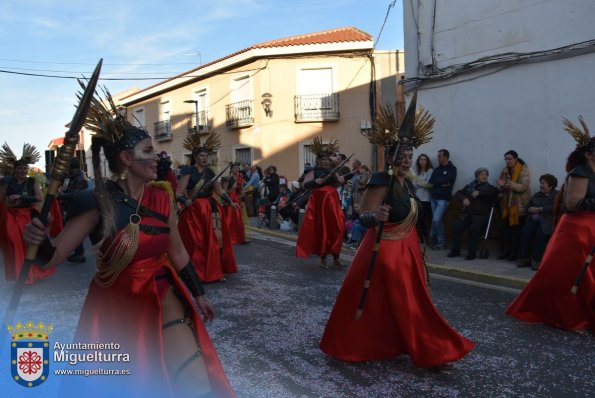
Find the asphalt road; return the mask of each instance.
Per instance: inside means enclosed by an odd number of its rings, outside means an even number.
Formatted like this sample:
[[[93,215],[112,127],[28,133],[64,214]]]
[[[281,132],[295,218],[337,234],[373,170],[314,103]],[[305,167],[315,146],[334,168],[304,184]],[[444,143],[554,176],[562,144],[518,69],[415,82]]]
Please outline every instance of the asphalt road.
[[[240,273],[228,276],[228,282],[206,285],[207,295],[216,307],[218,318],[207,326],[230,382],[240,397],[577,397],[595,397],[595,341],[592,334],[561,331],[547,326],[522,323],[505,315],[504,310],[517,293],[511,289],[483,286],[437,276],[432,279],[432,296],[439,310],[455,329],[478,344],[468,356],[440,371],[416,369],[406,356],[389,361],[354,364],[340,362],[328,357],[318,349],[318,344],[346,270],[318,268],[317,259],[296,259],[291,243],[263,236],[265,240],[253,239],[251,244],[235,247]],[[94,267],[89,255],[86,264],[64,264],[56,275],[27,289],[15,320],[54,323],[53,341],[70,342]],[[0,361],[0,397],[34,396],[55,397],[61,376],[52,376],[32,393],[10,380],[9,362],[3,349]],[[13,285],[0,280],[0,299],[5,310]]]

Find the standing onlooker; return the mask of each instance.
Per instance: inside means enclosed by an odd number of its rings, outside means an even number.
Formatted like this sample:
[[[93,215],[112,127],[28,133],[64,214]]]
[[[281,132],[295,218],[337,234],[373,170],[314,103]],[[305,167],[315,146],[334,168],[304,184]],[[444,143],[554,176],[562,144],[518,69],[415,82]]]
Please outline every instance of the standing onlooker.
[[[498,189],[494,186],[488,183],[489,172],[486,168],[480,167],[474,172],[475,180],[468,184],[462,189],[455,193],[455,197],[463,207],[460,215],[453,225],[453,241],[452,248],[446,257],[456,257],[460,255],[462,239],[465,229],[469,228],[468,237],[468,254],[465,259],[472,260],[476,258],[477,247],[481,233],[485,230],[489,221],[489,216],[492,206],[498,195]]]
[[[558,182],[555,176],[548,174],[544,174],[539,178],[540,186],[540,191],[533,196],[526,206],[526,210],[529,215],[522,230],[519,255],[519,261],[516,263],[519,268],[531,266],[533,270],[537,270],[542,257],[548,242],[553,232],[553,210],[555,198],[559,191],[555,189]],[[532,256],[529,256],[531,244],[533,245]]]
[[[80,167],[80,161],[76,157],[71,160],[68,178],[68,183],[65,189],[56,196],[60,201],[62,206],[66,222],[70,219],[68,214],[71,200],[73,195],[88,188],[88,183],[86,178]],[[82,263],[86,261],[84,254],[84,242],[82,241],[70,256],[66,257],[68,262]]]
[[[432,222],[430,234],[430,243],[433,243],[432,249],[437,250],[445,249],[446,245],[445,240],[444,224],[443,219],[446,210],[452,197],[452,191],[457,175],[457,169],[449,159],[449,151],[445,149],[438,150],[438,161],[439,165],[434,169],[428,183],[432,185],[431,192]]]
[[[506,163],[500,174],[497,184],[500,191],[504,193],[501,203],[502,233],[502,253],[496,258],[511,261],[516,261],[521,237],[521,231],[527,215],[526,206],[531,197],[529,168],[523,160],[518,157],[518,153],[513,150],[509,150],[504,155],[504,159]]]
[[[358,206],[361,204],[362,196],[366,189],[367,184],[370,178],[371,174],[369,167],[365,165],[361,165],[358,170],[358,172],[352,179],[352,207]]]
[[[430,188],[432,187],[429,180],[432,175],[433,169],[432,163],[427,154],[420,154],[417,159],[415,164],[415,168],[411,170],[413,176],[412,180],[415,190],[415,194],[420,201],[422,206],[421,213],[422,222],[421,225],[424,229],[421,233],[423,240],[427,242],[429,241],[429,235],[432,219],[432,210],[430,196]]]
[[[251,165],[247,173],[248,180],[243,187],[243,191],[246,192],[246,204],[247,212],[248,216],[254,216],[258,214],[257,207],[257,203],[260,198],[259,189],[260,180],[260,176],[257,170],[257,166]]]
[[[172,164],[171,158],[166,151],[161,151],[158,156],[157,169],[157,177],[156,181],[166,181],[170,183],[172,188],[173,192],[177,192],[177,180],[175,174],[171,168]]]
[[[267,170],[268,172],[264,180],[264,185],[265,183],[268,193],[267,198],[269,203],[273,203],[277,198],[279,194],[279,177],[277,173],[277,170],[275,166],[269,166]]]

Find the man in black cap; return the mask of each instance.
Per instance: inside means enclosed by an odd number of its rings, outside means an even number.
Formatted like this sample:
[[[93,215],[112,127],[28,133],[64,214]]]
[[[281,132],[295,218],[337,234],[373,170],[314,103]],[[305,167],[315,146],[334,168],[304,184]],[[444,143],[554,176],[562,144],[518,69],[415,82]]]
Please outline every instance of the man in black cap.
[[[460,190],[455,193],[455,197],[461,206],[461,211],[459,217],[455,222],[453,226],[453,241],[452,248],[446,257],[456,257],[460,255],[462,237],[465,230],[469,228],[468,237],[468,255],[464,258],[467,260],[472,260],[476,258],[477,247],[480,236],[487,226],[489,221],[489,215],[493,205],[498,195],[498,189],[494,186],[488,183],[489,172],[486,168],[480,167],[474,173],[475,179]]]

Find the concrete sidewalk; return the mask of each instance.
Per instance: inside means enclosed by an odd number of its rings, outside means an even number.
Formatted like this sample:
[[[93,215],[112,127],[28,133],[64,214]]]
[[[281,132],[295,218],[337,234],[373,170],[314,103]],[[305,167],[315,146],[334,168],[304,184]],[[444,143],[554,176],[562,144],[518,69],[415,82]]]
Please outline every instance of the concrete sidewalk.
[[[465,260],[466,250],[462,250],[462,257],[447,258],[448,250],[432,250],[427,247],[426,254],[427,266],[430,272],[445,275],[504,286],[518,288],[523,288],[536,272],[528,268],[516,268],[516,262],[495,259],[498,253],[491,251],[488,259]],[[249,224],[246,228],[248,235],[257,238],[258,233],[284,239],[295,242],[297,238],[297,232],[285,232],[278,229],[272,230],[266,227],[258,228],[258,221],[256,217],[249,217]],[[341,258],[346,261],[351,261],[355,254],[355,250],[344,246],[342,251]]]

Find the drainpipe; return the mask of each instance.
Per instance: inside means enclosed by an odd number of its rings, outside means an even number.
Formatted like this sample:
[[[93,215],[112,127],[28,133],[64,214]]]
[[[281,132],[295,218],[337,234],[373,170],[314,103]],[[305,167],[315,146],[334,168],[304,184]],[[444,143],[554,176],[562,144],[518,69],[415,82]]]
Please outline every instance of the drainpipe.
[[[376,87],[375,64],[373,51],[371,51],[368,56],[370,61],[371,73],[369,89],[369,108],[372,124],[375,119],[376,113],[376,93],[377,95]],[[377,166],[378,156],[377,145],[372,145],[372,159],[371,164],[372,172],[377,172],[378,168]]]

